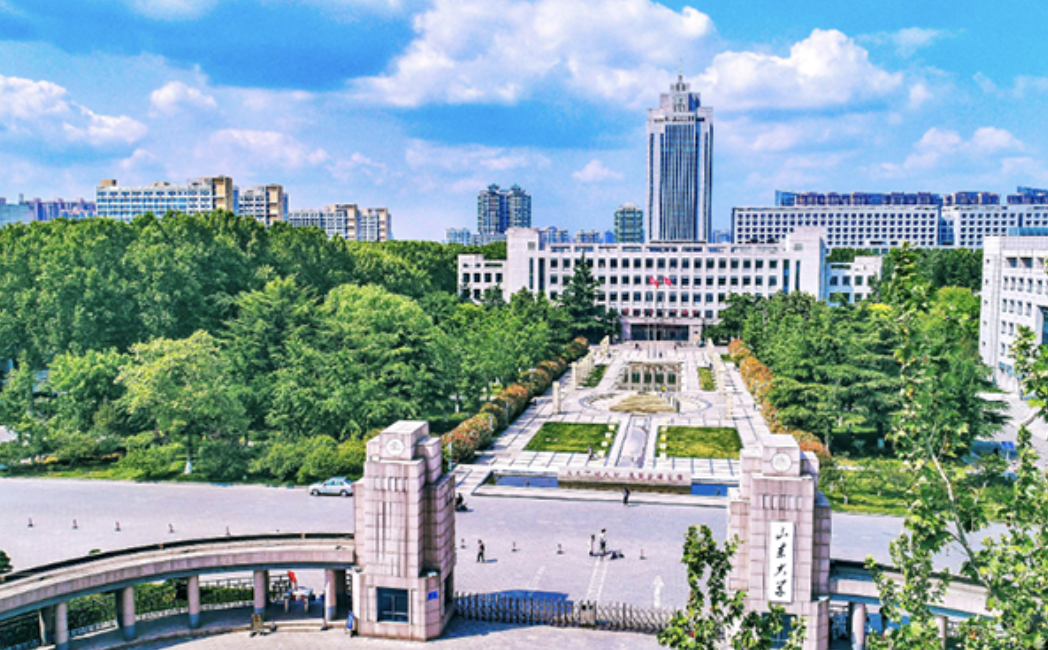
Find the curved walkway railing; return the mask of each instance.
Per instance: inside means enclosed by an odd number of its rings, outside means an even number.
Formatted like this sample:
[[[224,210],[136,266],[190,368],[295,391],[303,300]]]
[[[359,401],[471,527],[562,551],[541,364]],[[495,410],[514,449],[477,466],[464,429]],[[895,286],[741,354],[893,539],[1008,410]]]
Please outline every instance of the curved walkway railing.
[[[238,536],[177,541],[116,550],[53,563],[8,574],[0,578],[0,622],[29,613],[38,612],[42,643],[53,643],[61,650],[67,649],[70,637],[69,618],[69,601],[91,595],[111,593],[115,596],[116,620],[128,640],[135,638],[135,586],[181,578],[186,579],[189,627],[200,625],[201,600],[200,575],[252,571],[252,593],[255,612],[262,614],[270,601],[269,569],[321,568],[327,572],[325,590],[327,614],[333,615],[337,602],[345,597],[345,569],[357,563],[355,543],[352,533],[300,533]]]

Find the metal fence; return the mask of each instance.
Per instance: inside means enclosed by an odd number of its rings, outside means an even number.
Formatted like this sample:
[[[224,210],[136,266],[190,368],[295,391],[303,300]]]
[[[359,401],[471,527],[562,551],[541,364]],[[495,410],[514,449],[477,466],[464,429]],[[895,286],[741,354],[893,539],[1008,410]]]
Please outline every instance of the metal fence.
[[[547,625],[565,627],[587,627],[605,630],[626,631],[656,634],[667,626],[674,610],[643,608],[623,603],[596,603],[588,601],[577,602],[545,596],[524,596],[495,593],[457,593],[455,599],[457,615],[469,620],[528,625]]]

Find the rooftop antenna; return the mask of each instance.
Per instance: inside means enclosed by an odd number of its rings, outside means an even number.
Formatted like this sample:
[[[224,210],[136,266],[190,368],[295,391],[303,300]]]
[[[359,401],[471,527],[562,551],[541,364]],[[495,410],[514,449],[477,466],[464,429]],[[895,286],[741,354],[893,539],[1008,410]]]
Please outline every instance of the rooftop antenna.
[[[679,66],[678,75],[679,79],[682,79],[682,56],[679,60]]]

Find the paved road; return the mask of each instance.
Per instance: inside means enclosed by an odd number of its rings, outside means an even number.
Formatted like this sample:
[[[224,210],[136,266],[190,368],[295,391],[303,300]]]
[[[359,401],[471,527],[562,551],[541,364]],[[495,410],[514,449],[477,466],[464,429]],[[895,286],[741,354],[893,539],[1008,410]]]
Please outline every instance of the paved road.
[[[686,573],[680,562],[682,540],[689,525],[707,524],[721,540],[727,531],[725,509],[675,506],[624,506],[613,503],[469,497],[470,512],[457,516],[459,546],[458,589],[465,591],[518,591],[563,594],[571,598],[675,607],[685,604],[687,595]],[[309,497],[304,490],[250,486],[225,487],[205,485],[30,479],[1,479],[0,484],[0,546],[19,568],[82,555],[95,548],[106,550],[176,539],[223,535],[227,526],[233,534],[290,531],[352,531],[353,499]],[[888,562],[887,544],[902,528],[898,518],[837,514],[834,519],[834,557],[861,560],[869,554]],[[608,531],[609,547],[623,551],[625,559],[609,561],[589,557],[590,535],[598,535],[603,527]],[[477,539],[485,540],[488,563],[475,563]],[[943,561],[956,567],[957,553]],[[119,520],[122,532],[115,532],[115,521]],[[77,518],[78,530],[72,530],[72,519]],[[26,527],[31,516],[35,527]],[[167,533],[170,522],[176,532]]]

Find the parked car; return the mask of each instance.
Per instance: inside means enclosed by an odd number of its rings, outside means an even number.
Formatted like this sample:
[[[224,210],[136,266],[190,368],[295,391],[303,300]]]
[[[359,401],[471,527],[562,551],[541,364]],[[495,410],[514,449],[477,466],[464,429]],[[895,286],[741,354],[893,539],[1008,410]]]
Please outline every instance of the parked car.
[[[310,486],[309,491],[311,496],[332,495],[346,497],[350,496],[354,494],[354,488],[352,483],[347,479],[343,477],[335,477],[320,483],[316,483]]]

